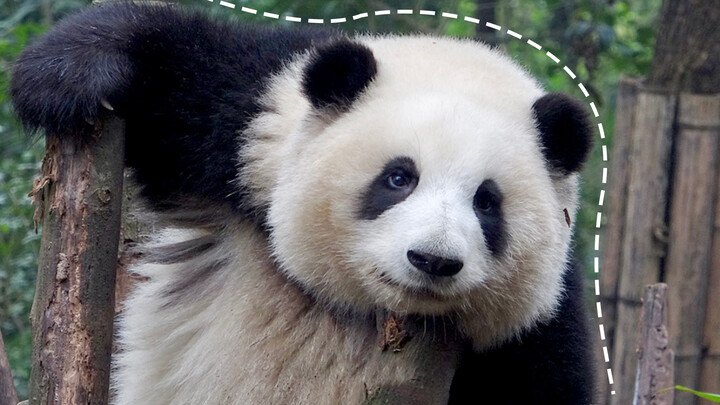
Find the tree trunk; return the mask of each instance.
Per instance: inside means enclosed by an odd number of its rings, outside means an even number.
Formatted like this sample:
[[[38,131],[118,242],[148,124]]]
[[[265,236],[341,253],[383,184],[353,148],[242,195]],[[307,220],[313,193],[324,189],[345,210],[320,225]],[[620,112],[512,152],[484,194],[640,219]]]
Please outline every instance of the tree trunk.
[[[496,12],[497,0],[477,0],[476,5],[475,18],[479,19],[480,23],[476,25],[476,38],[481,41],[491,46],[497,46],[499,39],[498,31],[485,25],[487,21],[498,25]]]
[[[647,86],[660,88],[674,92],[684,91],[707,94],[720,92],[720,74],[717,63],[720,57],[720,29],[720,7],[716,0],[665,0],[661,9],[660,22],[653,60],[647,82]]]
[[[14,381],[12,375],[3,340],[2,334],[0,331],[0,404],[16,405],[18,401],[18,398],[14,386]]]
[[[124,154],[123,122],[112,118],[94,136],[85,138],[80,144],[75,137],[59,138],[49,133],[47,137],[47,149],[39,182],[33,191],[38,198],[41,194],[43,200],[36,208],[44,218],[37,287],[31,315],[33,326],[33,351],[30,384],[30,404],[107,404],[112,336],[115,272],[117,258]]]

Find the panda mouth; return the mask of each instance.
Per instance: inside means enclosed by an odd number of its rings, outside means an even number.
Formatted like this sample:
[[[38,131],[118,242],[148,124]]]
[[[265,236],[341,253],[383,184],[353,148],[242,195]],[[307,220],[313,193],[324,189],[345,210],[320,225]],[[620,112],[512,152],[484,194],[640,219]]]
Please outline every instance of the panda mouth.
[[[448,298],[444,295],[426,287],[410,286],[399,282],[391,278],[385,273],[379,273],[379,279],[382,283],[400,290],[405,294],[411,297],[418,299],[438,301],[443,301]]]

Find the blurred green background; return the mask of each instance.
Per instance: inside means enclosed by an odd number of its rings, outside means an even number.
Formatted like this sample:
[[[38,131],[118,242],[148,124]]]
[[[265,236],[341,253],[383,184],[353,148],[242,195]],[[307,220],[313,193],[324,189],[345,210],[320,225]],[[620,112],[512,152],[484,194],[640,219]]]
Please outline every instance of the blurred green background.
[[[336,26],[347,31],[394,32],[419,32],[476,37],[476,25],[462,20],[464,16],[478,18],[481,22],[490,21],[524,35],[522,41],[501,33],[482,34],[484,40],[493,42],[529,70],[545,84],[548,90],[565,92],[581,99],[583,94],[562,69],[565,64],[578,75],[578,81],[584,83],[599,108],[609,147],[611,143],[617,78],[621,75],[645,75],[651,59],[660,0],[548,0],[540,1],[496,0],[409,1],[273,0],[234,1],[237,6],[234,10],[206,0],[181,0],[183,5],[202,9],[223,18],[277,24],[298,24],[272,20],[240,11],[242,5],[261,11],[306,18],[348,18],[349,23]],[[29,314],[33,296],[40,235],[32,226],[33,209],[27,196],[43,154],[43,139],[27,139],[13,113],[7,93],[12,63],[27,43],[43,33],[57,20],[90,4],[90,0],[0,0],[0,325],[5,341],[19,396],[26,399],[31,352]],[[601,182],[602,156],[598,142],[584,173],[583,201],[576,234],[576,254],[591,275],[592,270],[593,244],[598,198]],[[399,15],[373,16],[373,10],[413,9],[417,12],[411,16]],[[560,65],[554,63],[543,53],[549,49],[562,60]],[[417,16],[419,9],[437,10],[437,16]],[[543,46],[542,53],[527,44],[524,39],[531,39]],[[441,11],[459,14],[458,20],[439,17]],[[370,17],[354,21],[349,17],[369,11]]]

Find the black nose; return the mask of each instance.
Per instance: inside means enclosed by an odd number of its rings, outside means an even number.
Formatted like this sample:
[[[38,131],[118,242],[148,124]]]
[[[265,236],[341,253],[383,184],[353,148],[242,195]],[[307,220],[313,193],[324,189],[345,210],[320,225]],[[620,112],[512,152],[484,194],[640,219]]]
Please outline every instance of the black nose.
[[[433,276],[451,276],[456,274],[463,268],[463,262],[456,260],[439,257],[431,254],[409,250],[407,256],[411,264],[418,269]]]

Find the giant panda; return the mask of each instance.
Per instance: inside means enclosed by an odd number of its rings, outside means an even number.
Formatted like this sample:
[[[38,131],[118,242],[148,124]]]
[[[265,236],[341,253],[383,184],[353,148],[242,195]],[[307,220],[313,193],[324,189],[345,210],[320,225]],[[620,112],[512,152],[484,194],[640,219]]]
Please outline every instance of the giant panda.
[[[586,404],[592,402],[594,371],[580,276],[571,259],[571,236],[578,200],[578,173],[590,149],[591,125],[584,107],[566,95],[545,92],[535,79],[501,53],[475,41],[434,36],[350,35],[336,30],[238,25],[165,5],[104,4],[67,18],[25,50],[12,70],[11,92],[15,110],[27,128],[88,141],[97,123],[114,113],[126,120],[126,164],[132,168],[147,206],[165,226],[147,243],[145,260],[133,270],[148,279],[136,287],[119,322],[120,353],[114,358],[113,385],[115,404],[307,404],[400,403],[507,404]],[[434,366],[453,371],[433,374]]]

